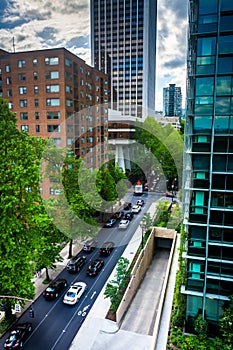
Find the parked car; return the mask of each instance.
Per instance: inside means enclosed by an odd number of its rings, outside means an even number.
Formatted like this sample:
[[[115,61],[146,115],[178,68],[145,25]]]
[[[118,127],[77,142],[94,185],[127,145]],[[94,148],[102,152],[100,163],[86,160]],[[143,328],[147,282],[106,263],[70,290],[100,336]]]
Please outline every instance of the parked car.
[[[86,262],[86,257],[84,256],[75,256],[67,263],[66,268],[69,273],[75,273],[80,271],[85,264]]]
[[[124,207],[123,206],[124,210],[130,210],[132,206],[133,205],[129,202],[125,202]]]
[[[63,303],[70,305],[75,305],[87,289],[87,284],[83,282],[75,282],[75,283],[71,285],[69,289],[64,296],[63,301]]]
[[[105,228],[110,228],[114,226],[116,222],[116,219],[114,218],[110,218],[112,219],[107,220],[105,224],[102,226]]]
[[[163,196],[172,198],[176,196],[171,192],[166,192],[161,195]]]
[[[122,218],[124,216],[124,212],[123,211],[119,211],[113,214],[113,218],[117,220]]]
[[[44,298],[47,300],[52,300],[58,297],[61,292],[66,288],[68,284],[66,280],[63,278],[59,278],[59,279],[52,281],[49,285],[45,290],[43,293]]]
[[[98,245],[98,241],[97,241],[94,239],[91,239],[87,240],[84,244],[82,249],[83,251],[89,253],[87,252],[92,252]]]
[[[131,212],[127,212],[126,214],[125,212],[124,219],[131,221],[133,219],[134,215],[135,214]]]
[[[144,205],[144,201],[145,200],[141,199],[137,201],[136,204],[136,205],[143,206]]]
[[[104,261],[101,259],[95,259],[95,260],[91,262],[87,270],[86,269],[86,274],[89,276],[95,276],[100,272],[104,265]]]
[[[134,205],[131,210],[132,213],[137,214],[141,211],[141,206],[137,205]]]
[[[105,242],[102,246],[99,251],[100,253],[100,255],[105,256],[111,255],[110,254],[114,248],[115,244],[112,242]]]
[[[121,220],[118,226],[119,229],[127,229],[130,223],[130,221],[128,220],[123,219],[125,220]]]
[[[24,322],[26,323],[22,323],[16,324],[16,325],[12,331],[10,333],[4,344],[4,348],[7,349],[21,349],[23,346],[25,342],[30,335],[32,331],[32,324],[29,322]]]

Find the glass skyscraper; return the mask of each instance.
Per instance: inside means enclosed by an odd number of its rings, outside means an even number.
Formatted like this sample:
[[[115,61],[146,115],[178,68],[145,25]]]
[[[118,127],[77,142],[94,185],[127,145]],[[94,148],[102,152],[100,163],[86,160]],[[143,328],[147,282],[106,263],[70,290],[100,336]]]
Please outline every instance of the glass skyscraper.
[[[91,0],[91,33],[92,65],[96,68],[108,74],[110,79],[111,88],[110,93],[111,108],[121,111],[125,115],[139,116],[148,115],[148,109],[154,112],[155,108],[155,77],[156,55],[156,33],[157,11],[157,0]]]
[[[182,98],[181,87],[177,87],[176,84],[169,84],[169,87],[163,88],[163,102],[164,112],[164,116],[173,117],[182,117]]]
[[[201,313],[208,322],[212,331],[216,334],[218,322],[222,315],[224,303],[233,292],[233,1],[225,0],[189,0],[188,65],[187,100],[187,115],[183,183],[184,187],[183,200],[183,206],[185,229],[188,235],[186,258],[187,266],[186,282],[182,289],[187,298],[186,313],[186,320],[193,319]],[[191,321],[185,324],[190,325]]]

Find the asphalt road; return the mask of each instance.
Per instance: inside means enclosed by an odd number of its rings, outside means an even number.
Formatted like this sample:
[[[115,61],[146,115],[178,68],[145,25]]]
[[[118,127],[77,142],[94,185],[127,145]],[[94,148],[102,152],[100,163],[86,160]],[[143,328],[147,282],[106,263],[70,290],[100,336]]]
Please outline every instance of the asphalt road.
[[[79,274],[70,274],[64,269],[58,277],[66,278],[69,284],[78,281],[82,281],[86,283],[88,287],[87,292],[82,297],[80,301],[74,306],[64,305],[62,301],[65,291],[59,298],[54,301],[45,301],[41,294],[33,304],[35,318],[29,318],[29,313],[25,312],[17,322],[21,322],[30,321],[33,326],[33,331],[29,339],[25,343],[24,350],[64,350],[68,349],[74,337],[78,331],[96,299],[99,293],[103,287],[122,253],[136,230],[144,213],[146,213],[151,203],[159,198],[159,194],[154,194],[144,195],[141,197],[133,197],[130,202],[135,203],[139,198],[143,198],[145,202],[141,212],[135,216],[126,230],[119,230],[116,225],[112,228],[103,228],[99,231],[98,238],[98,244],[100,247],[104,241],[111,241],[115,243],[115,247],[110,256],[104,257],[105,265],[101,272],[94,278],[87,276],[85,271],[88,265],[89,261],[96,257],[100,257],[98,249],[89,254],[85,254],[87,258],[87,262]],[[8,333],[0,339],[0,345],[2,348]],[[78,254],[83,255],[83,251]]]

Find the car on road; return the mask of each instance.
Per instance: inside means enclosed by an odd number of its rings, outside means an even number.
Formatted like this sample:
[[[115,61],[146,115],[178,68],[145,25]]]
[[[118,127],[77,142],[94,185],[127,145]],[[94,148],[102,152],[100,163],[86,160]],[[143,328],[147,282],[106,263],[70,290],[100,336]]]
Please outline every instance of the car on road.
[[[111,228],[115,225],[116,221],[116,219],[114,218],[110,218],[112,219],[107,220],[103,226],[105,228]]]
[[[131,221],[134,217],[134,214],[131,212],[127,212],[126,214],[125,212],[124,219]]]
[[[93,251],[98,245],[98,241],[97,241],[94,239],[90,239],[88,240],[84,243],[82,250],[83,250],[83,251],[88,253]]]
[[[136,204],[136,205],[143,206],[144,205],[144,201],[145,200],[141,199],[137,201]]]
[[[32,325],[30,322],[26,322],[24,323],[20,323],[15,326],[10,333],[4,344],[4,348],[7,349],[21,349],[23,346],[25,342],[30,335],[32,331]]]
[[[52,300],[57,298],[62,291],[66,288],[68,284],[66,279],[62,278],[60,278],[51,282],[48,287],[47,287],[43,293],[45,300]]]
[[[75,305],[87,289],[87,284],[83,282],[75,282],[75,283],[71,285],[69,289],[64,296],[63,301],[64,304],[73,305]]]
[[[66,268],[66,270],[70,273],[75,273],[80,271],[85,264],[86,262],[86,257],[84,256],[78,256],[78,255],[74,257],[67,263]]]
[[[137,205],[134,205],[131,210],[132,213],[137,214],[141,211],[141,206]]]
[[[113,214],[113,218],[117,220],[122,218],[124,216],[124,212],[123,211],[119,211]]]
[[[123,219],[125,220],[121,220],[118,226],[119,229],[127,229],[130,223],[130,221],[128,220]]]
[[[90,263],[90,264],[87,270],[86,269],[86,274],[89,276],[95,276],[100,272],[104,265],[104,261],[102,259],[98,259],[98,258],[96,259]]]
[[[124,206],[123,207],[124,210],[130,210],[132,206],[132,203],[128,202],[125,202]]]
[[[99,250],[100,255],[105,256],[111,255],[110,254],[114,248],[115,244],[112,242],[104,242],[100,249]]]

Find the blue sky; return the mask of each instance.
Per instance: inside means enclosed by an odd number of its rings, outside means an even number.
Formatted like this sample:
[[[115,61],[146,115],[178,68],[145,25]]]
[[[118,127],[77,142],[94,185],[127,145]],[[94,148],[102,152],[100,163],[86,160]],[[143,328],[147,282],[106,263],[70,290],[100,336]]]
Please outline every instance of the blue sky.
[[[90,0],[58,0],[54,1],[46,0],[0,0],[0,15],[1,21],[0,28],[1,48],[13,53],[13,39],[14,37],[15,51],[21,51],[34,50],[57,47],[64,47],[83,59],[89,64],[91,64],[90,41]],[[158,0],[157,45],[156,104],[156,110],[162,110],[163,98],[162,100],[163,88],[172,83],[182,87],[183,101],[183,107],[185,103],[186,64],[187,42],[186,36],[187,28],[187,8],[188,0]]]

